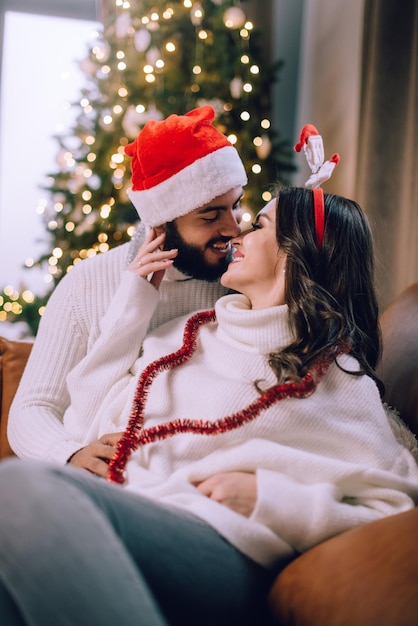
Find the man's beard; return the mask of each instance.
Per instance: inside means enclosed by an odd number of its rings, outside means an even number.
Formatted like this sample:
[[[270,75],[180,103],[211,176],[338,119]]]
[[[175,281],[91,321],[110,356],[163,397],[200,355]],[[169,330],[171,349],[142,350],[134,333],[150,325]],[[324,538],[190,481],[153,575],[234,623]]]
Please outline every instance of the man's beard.
[[[164,246],[164,250],[169,250],[174,248],[178,249],[178,254],[174,259],[174,266],[183,273],[196,279],[213,282],[219,279],[221,275],[225,272],[232,258],[232,251],[224,258],[219,259],[219,262],[215,264],[210,264],[205,260],[204,251],[197,246],[189,244],[185,241],[179,233],[175,222],[166,222],[166,234]],[[226,242],[231,239],[219,237],[208,241],[207,246],[219,242]]]

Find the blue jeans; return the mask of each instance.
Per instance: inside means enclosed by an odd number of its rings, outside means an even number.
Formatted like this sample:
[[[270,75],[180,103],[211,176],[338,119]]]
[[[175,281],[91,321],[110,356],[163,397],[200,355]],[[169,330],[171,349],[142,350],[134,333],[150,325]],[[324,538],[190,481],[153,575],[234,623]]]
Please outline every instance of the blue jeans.
[[[133,494],[81,470],[33,461],[12,459],[0,462],[0,625],[5,626],[164,626],[168,625],[223,626],[270,624],[266,604],[266,596],[274,575],[242,554],[203,521],[188,513]]]

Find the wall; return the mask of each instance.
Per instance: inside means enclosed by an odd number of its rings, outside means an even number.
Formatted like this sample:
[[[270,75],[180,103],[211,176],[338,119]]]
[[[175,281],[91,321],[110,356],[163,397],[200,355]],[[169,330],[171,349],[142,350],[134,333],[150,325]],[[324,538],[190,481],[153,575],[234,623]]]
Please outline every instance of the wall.
[[[274,0],[271,13],[269,17],[272,27],[270,39],[271,43],[271,56],[273,60],[283,59],[284,63],[279,82],[273,86],[273,98],[274,102],[273,115],[273,123],[283,136],[293,145],[298,134],[297,105],[299,94],[299,75],[301,63],[301,44],[304,4],[304,0]]]

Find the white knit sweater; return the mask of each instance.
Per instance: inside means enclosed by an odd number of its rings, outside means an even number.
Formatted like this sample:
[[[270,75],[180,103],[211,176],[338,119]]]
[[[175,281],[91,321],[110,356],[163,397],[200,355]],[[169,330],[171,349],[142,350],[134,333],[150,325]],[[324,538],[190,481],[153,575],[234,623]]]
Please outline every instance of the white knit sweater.
[[[80,439],[67,430],[63,417],[70,403],[70,395],[66,378],[89,354],[93,360],[98,351],[96,344],[104,326],[110,333],[114,322],[116,334],[120,324],[127,326],[129,349],[127,353],[129,365],[138,357],[143,336],[136,331],[138,322],[143,331],[152,329],[174,318],[197,309],[211,308],[219,297],[227,292],[220,284],[190,279],[172,268],[167,272],[158,293],[150,284],[126,271],[126,265],[134,256],[145,235],[141,223],[133,240],[108,252],[80,262],[57,286],[47,304],[29,360],[11,408],[8,424],[8,439],[17,455],[24,458],[39,458],[64,463],[80,446]],[[80,419],[91,419],[89,397],[80,410]],[[128,280],[131,290],[126,300],[121,282],[123,277]],[[89,382],[81,380],[80,385],[90,397]],[[118,348],[112,358],[117,359]],[[96,390],[100,396],[100,384]]]
[[[411,454],[395,440],[374,382],[368,376],[354,377],[333,364],[314,394],[304,399],[293,398],[282,400],[263,412],[256,420],[240,428],[213,436],[182,434],[137,449],[128,465],[128,482],[125,488],[150,498],[184,508],[205,520],[241,551],[265,566],[276,566],[295,554],[351,527],[412,508],[418,501],[418,468]],[[149,320],[160,305],[158,294],[147,282],[123,271],[118,290],[96,330],[95,340],[85,355],[67,375],[63,416],[47,431],[48,446],[43,447],[51,458],[61,458],[104,433],[121,431],[126,425],[138,377],[148,363],[181,347],[186,316],[157,328],[144,338]],[[158,375],[151,387],[146,406],[146,427],[180,418],[214,420],[242,410],[258,397],[254,381],[265,387],[275,384],[275,378],[264,357],[270,350],[283,348],[291,341],[287,306],[251,311],[244,296],[232,295],[220,299],[216,304],[217,322],[200,328],[197,351],[188,363]],[[247,518],[202,495],[192,484],[224,471],[254,472],[257,479],[257,502],[251,517]],[[35,408],[25,398],[38,364],[45,372],[57,370],[57,363],[49,360],[47,366],[41,364],[42,355],[35,352],[35,359],[14,407],[13,443],[28,451],[36,438],[39,449],[45,432],[36,432]],[[345,369],[356,370],[359,364],[351,357],[343,355],[338,361]],[[141,317],[137,314],[139,297],[146,292],[148,297],[142,300]],[[29,439],[26,433],[27,420],[33,423]],[[42,393],[47,405],[48,390],[45,386]],[[44,429],[44,414],[38,430]],[[144,352],[137,358],[141,344]],[[18,419],[21,410],[26,417]],[[44,378],[37,376],[37,385]]]

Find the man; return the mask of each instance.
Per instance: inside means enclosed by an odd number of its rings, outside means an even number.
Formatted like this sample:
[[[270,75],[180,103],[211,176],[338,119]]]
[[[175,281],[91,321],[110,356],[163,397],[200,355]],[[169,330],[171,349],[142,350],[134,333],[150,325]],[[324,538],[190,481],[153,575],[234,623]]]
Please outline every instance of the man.
[[[96,440],[93,431],[88,445],[66,426],[71,422],[71,411],[79,411],[88,416],[89,406],[77,406],[76,390],[72,390],[73,404],[69,407],[69,387],[82,371],[94,372],[94,360],[100,352],[100,337],[110,331],[117,333],[130,328],[130,319],[144,314],[151,306],[155,309],[147,329],[150,331],[173,318],[198,309],[210,308],[225,291],[217,281],[229,263],[230,239],[239,233],[240,201],[247,180],[244,168],[236,150],[212,124],[214,113],[211,107],[205,106],[181,116],[173,115],[161,122],[149,121],[134,142],[126,147],[126,153],[132,157],[132,188],[129,195],[141,218],[141,223],[132,241],[106,253],[79,263],[62,280],[54,291],[47,305],[30,358],[10,412],[8,434],[11,445],[18,456],[72,463],[104,477],[107,470],[106,459],[113,457],[118,434]],[[129,353],[113,354],[108,358],[122,360],[129,370],[140,350],[133,332]],[[85,376],[83,384],[89,385],[92,401],[101,393],[101,382]],[[145,280],[126,270],[134,263],[141,264],[148,272]],[[160,254],[162,245],[168,253]]]

